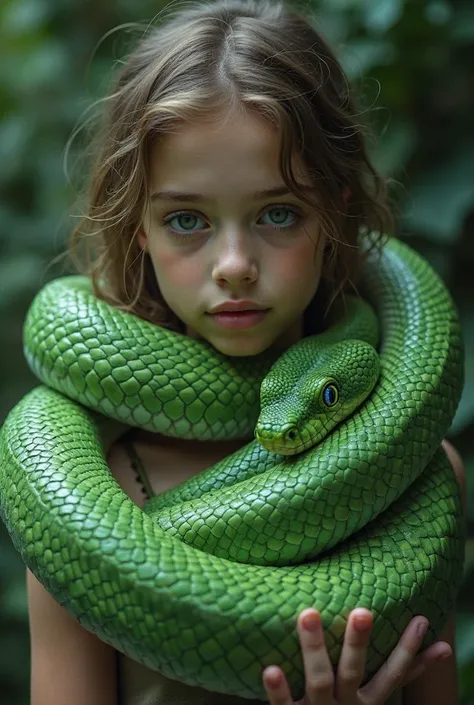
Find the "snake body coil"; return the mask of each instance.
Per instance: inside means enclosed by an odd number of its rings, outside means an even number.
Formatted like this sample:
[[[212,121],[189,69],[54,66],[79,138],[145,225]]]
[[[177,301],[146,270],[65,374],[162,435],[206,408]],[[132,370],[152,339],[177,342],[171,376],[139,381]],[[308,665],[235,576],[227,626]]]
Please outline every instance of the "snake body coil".
[[[48,590],[86,628],[131,657],[169,677],[223,693],[265,699],[260,673],[269,664],[282,666],[295,698],[304,695],[304,673],[295,620],[302,610],[313,605],[321,611],[329,654],[335,664],[341,650],[348,612],[359,605],[373,610],[374,624],[365,678],[379,669],[413,615],[423,614],[431,621],[424,648],[434,641],[453,606],[462,577],[463,526],[458,485],[440,444],[453,418],[462,388],[462,349],[458,319],[447,289],[425,261],[404,244],[390,239],[379,256],[370,251],[363,271],[363,293],[376,312],[380,327],[380,373],[369,396],[317,444],[306,450],[309,431],[299,428],[295,414],[281,432],[305,452],[287,457],[272,432],[271,414],[259,413],[259,390],[264,375],[287,378],[288,400],[299,383],[293,376],[308,355],[318,358],[324,348],[348,337],[377,344],[370,316],[350,317],[318,336],[302,340],[280,358],[271,372],[272,355],[226,359],[209,345],[160,328],[94,299],[87,280],[72,276],[49,283],[32,303],[25,326],[25,352],[30,366],[45,384],[33,390],[9,413],[0,437],[0,513],[23,560]],[[106,465],[106,448],[131,425],[170,435],[205,439],[247,437],[257,423],[257,436],[274,448],[268,451],[256,440],[201,474],[150,501],[142,511],[121,491]],[[346,379],[356,378],[364,353],[349,353],[342,367],[354,365]],[[324,397],[331,406],[337,395],[333,390]]]

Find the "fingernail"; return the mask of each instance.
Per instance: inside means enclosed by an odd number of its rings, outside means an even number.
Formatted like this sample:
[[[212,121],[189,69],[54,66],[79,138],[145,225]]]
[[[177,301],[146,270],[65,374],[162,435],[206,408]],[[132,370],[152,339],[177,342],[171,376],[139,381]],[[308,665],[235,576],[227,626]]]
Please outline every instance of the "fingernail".
[[[371,626],[371,614],[367,612],[353,612],[351,616],[351,623],[353,627],[356,631],[361,632],[368,631]]]
[[[320,621],[318,615],[314,614],[309,614],[304,617],[302,621],[304,627],[307,631],[314,632],[319,628]]]
[[[268,667],[265,672],[265,677],[269,686],[274,688],[279,686],[281,682],[281,673],[279,670],[272,667]]]
[[[437,656],[435,660],[438,661],[440,661],[448,659],[451,655],[452,654],[447,652],[443,652]]]
[[[428,628],[429,624],[430,623],[426,620],[422,620],[424,621],[418,623],[416,628],[416,632],[419,637],[420,637],[424,636]]]
[[[352,623],[355,630],[359,632],[367,631],[369,627],[369,623],[368,622],[367,617],[360,615],[354,615],[353,618]]]

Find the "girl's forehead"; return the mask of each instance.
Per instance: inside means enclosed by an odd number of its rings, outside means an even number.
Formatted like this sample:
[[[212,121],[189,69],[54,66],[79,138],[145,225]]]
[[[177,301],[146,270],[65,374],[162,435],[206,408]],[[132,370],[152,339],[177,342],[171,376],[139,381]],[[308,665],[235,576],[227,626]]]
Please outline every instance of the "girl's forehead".
[[[241,115],[236,114],[217,116],[213,119],[202,120],[193,122],[179,122],[170,133],[162,136],[157,142],[156,149],[161,156],[171,153],[195,155],[199,156],[204,152],[222,150],[239,152],[242,148],[252,153],[255,149],[259,152],[280,147],[280,136],[277,130],[257,114],[247,112]]]
[[[161,190],[166,183],[167,190],[177,188],[171,185],[177,181],[181,190],[187,185],[200,192],[211,186],[214,190],[216,182],[225,184],[245,181],[249,189],[262,190],[282,183],[279,177],[279,161],[281,145],[281,137],[278,130],[273,127],[259,115],[247,114],[230,116],[212,121],[179,124],[173,132],[160,138],[151,153],[150,174],[153,190]],[[301,160],[294,156],[293,164],[296,175],[304,179],[305,171]]]

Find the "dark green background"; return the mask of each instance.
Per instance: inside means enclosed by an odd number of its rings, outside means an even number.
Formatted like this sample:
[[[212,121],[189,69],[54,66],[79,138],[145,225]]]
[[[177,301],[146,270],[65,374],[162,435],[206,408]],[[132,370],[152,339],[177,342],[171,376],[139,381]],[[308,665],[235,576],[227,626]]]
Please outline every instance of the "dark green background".
[[[454,294],[462,319],[466,350],[466,387],[450,435],[465,460],[469,494],[469,535],[474,537],[474,490],[469,479],[474,471],[474,80],[474,2],[467,0],[316,0],[298,4],[316,11],[323,33],[331,41],[362,101],[361,123],[372,126],[374,137],[369,144],[378,168],[398,182],[392,189],[399,234],[430,260]],[[106,90],[107,80],[132,36],[126,28],[108,35],[119,24],[151,21],[166,3],[141,0],[0,0],[0,110],[4,117],[0,129],[0,310],[2,341],[0,348],[1,401],[0,423],[11,408],[36,382],[24,363],[22,351],[22,325],[28,305],[37,290],[50,279],[64,273],[63,265],[52,260],[63,251],[68,235],[77,221],[76,189],[81,184],[81,132],[69,153],[66,179],[63,162],[65,146],[80,118],[87,119],[91,113],[82,113]],[[26,704],[29,699],[29,652],[24,567],[11,545],[5,529],[0,524],[0,703]],[[457,652],[463,705],[474,701],[474,603],[469,594],[474,585],[474,540],[468,539],[464,586],[459,597],[457,621]]]

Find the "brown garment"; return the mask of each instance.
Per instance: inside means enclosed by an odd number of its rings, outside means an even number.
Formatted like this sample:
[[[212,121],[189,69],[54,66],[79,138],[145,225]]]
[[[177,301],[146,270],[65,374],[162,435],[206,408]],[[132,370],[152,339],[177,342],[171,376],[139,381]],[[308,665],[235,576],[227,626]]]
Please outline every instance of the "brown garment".
[[[118,679],[118,705],[262,705],[262,701],[245,699],[240,697],[211,692],[198,687],[188,685],[168,678],[158,672],[153,671],[118,652],[117,653]]]
[[[261,705],[262,701],[245,699],[238,697],[207,691],[198,687],[193,687],[166,677],[159,673],[155,672],[117,652],[118,678],[118,705]],[[386,701],[385,705],[402,705],[402,691],[397,691]]]

